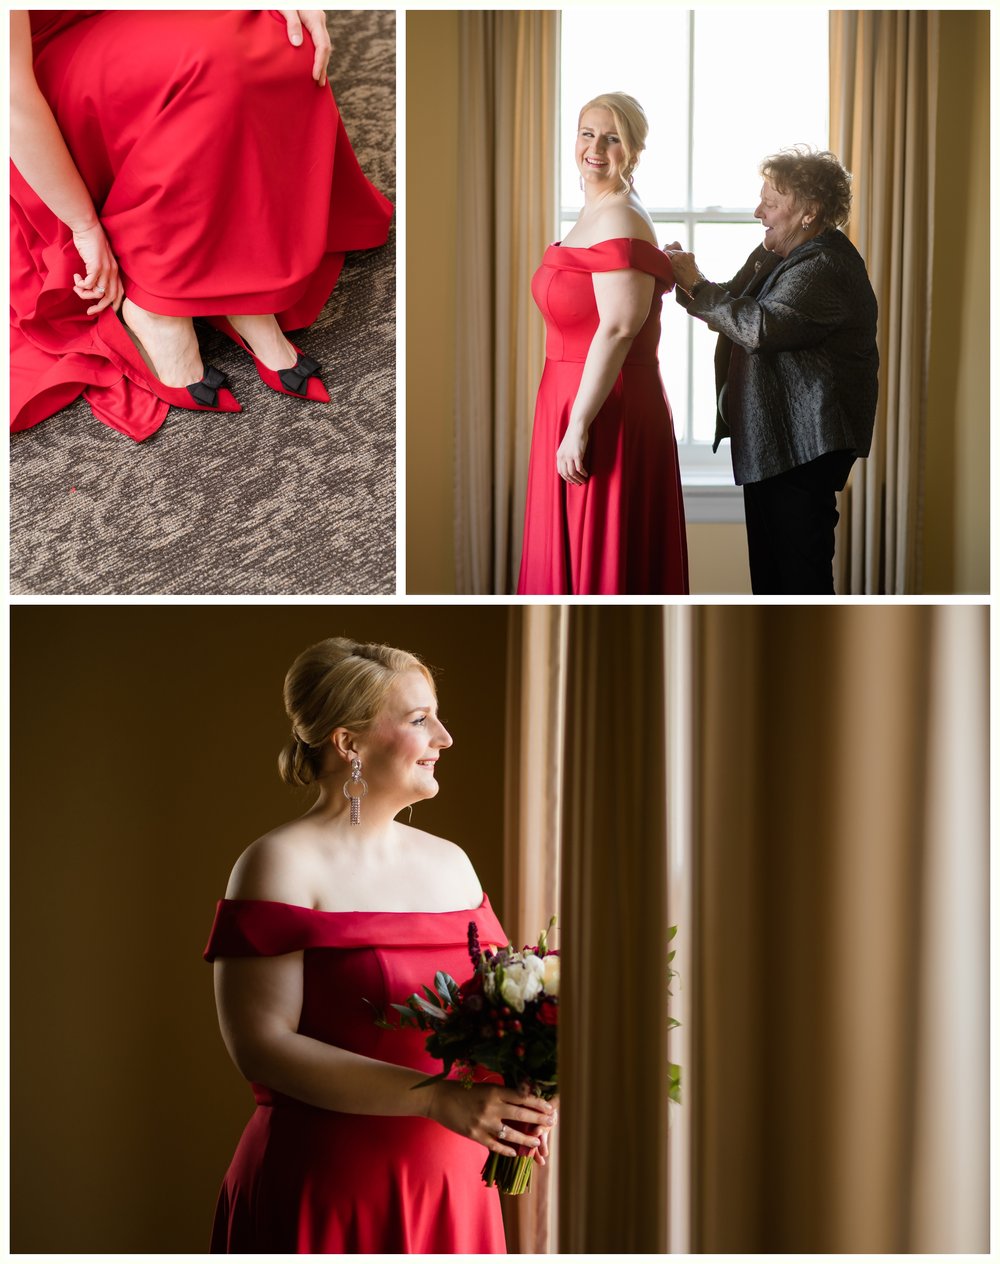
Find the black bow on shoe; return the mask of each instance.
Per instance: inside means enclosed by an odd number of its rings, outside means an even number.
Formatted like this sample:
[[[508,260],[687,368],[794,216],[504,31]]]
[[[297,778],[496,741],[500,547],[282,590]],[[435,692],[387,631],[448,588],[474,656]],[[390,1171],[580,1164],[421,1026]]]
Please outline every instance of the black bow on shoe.
[[[310,357],[300,352],[295,365],[291,368],[278,371],[279,379],[287,390],[295,394],[304,394],[309,378],[319,373],[321,366]]]
[[[226,377],[221,371],[212,366],[206,366],[206,370],[202,379],[186,388],[198,404],[209,407],[217,407],[217,390],[226,383]]]

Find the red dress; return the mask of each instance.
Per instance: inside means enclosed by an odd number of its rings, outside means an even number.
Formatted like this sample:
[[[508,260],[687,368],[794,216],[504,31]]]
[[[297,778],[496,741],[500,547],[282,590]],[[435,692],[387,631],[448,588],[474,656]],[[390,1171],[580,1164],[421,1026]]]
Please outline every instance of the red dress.
[[[212,1241],[215,1253],[506,1253],[498,1192],[483,1185],[480,1174],[486,1150],[425,1118],[351,1115],[315,1108],[254,1083],[257,1106],[239,1142],[219,1197]],[[486,896],[478,909],[439,913],[323,912],[276,902],[249,900],[221,900],[205,957],[268,956],[304,950],[304,995],[299,1031],[316,1039],[377,1059],[434,1074],[441,1066],[424,1051],[424,1032],[380,1030],[366,1000],[383,1010],[431,982],[440,968],[462,981],[472,972],[467,952],[468,923],[475,920],[483,946],[508,942]]]
[[[532,282],[532,294],[547,324],[546,362],[537,398],[530,456],[519,594],[675,594],[688,592],[686,534],[677,450],[671,412],[658,369],[661,299],[674,285],[669,259],[655,246],[640,239],[619,238],[584,248],[550,246]],[[591,274],[633,268],[654,276],[655,288],[648,318],[633,342],[613,389],[592,423],[584,465],[590,476],[583,485],[568,485],[557,473],[555,459],[580,383],[585,360],[599,321]]]
[[[35,74],[106,230],[129,297],[148,310],[169,315],[276,314],[283,329],[301,328],[315,320],[336,283],[346,251],[383,245],[387,238],[392,206],[362,175],[330,91],[311,80],[312,42],[293,48],[277,11],[32,11]],[[69,232],[11,165],[12,428],[19,431],[45,419],[83,393],[99,419],[139,441],[162,425],[168,406],[150,393],[115,349],[123,333],[112,310],[91,318],[72,290],[74,272],[83,271]]]

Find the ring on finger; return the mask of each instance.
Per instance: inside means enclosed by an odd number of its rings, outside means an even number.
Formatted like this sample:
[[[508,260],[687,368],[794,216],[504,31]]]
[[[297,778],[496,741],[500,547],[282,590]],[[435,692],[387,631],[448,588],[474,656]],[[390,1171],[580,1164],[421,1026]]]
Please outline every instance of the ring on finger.
[[[497,1134],[498,1141],[502,1142],[506,1139],[507,1129],[505,1124],[501,1124],[501,1126]]]
[[[105,287],[101,285],[97,285],[99,286],[95,286],[95,292],[102,295],[105,293]]]

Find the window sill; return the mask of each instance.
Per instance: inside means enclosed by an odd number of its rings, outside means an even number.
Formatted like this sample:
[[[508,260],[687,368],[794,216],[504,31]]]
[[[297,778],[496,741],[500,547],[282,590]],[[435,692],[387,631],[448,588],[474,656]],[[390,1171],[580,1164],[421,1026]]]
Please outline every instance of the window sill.
[[[682,478],[685,518],[688,523],[745,523],[742,489],[731,483],[721,483],[717,479],[687,475],[682,472]]]

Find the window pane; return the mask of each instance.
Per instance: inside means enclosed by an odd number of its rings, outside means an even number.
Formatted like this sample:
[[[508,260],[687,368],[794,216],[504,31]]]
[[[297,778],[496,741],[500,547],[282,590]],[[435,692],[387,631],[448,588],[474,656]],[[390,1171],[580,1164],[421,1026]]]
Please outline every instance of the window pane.
[[[828,11],[798,6],[782,10],[700,8],[694,15],[695,103],[693,137],[693,202],[695,206],[734,208],[757,206],[760,183],[757,164],[769,153],[801,142],[825,149],[828,143]]]
[[[589,99],[609,91],[624,91],[635,97],[646,111],[650,133],[635,176],[635,188],[647,209],[685,206],[686,198],[687,77],[689,60],[683,53],[687,38],[687,13],[683,11],[620,8],[574,8],[562,10],[561,105],[560,149],[562,206],[569,209],[583,204],[573,154],[579,110]]]

